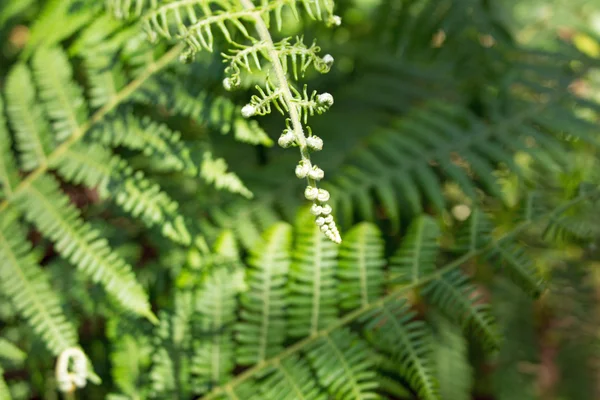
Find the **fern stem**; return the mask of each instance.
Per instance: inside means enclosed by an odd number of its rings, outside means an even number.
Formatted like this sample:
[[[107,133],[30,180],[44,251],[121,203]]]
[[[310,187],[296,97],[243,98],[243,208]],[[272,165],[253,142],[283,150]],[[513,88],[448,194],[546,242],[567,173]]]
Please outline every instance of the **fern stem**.
[[[35,179],[44,174],[53,163],[58,160],[92,128],[93,126],[101,121],[131,95],[153,75],[164,68],[177,58],[184,48],[184,44],[178,44],[171,49],[157,60],[147,66],[141,75],[126,86],[108,103],[101,108],[95,113],[91,117],[86,123],[82,125],[65,141],[58,146],[47,158],[47,162],[40,166],[34,170],[22,180],[12,192],[11,196],[0,203],[0,212],[6,209],[13,199],[18,198],[21,193],[28,188]]]
[[[474,257],[490,250],[502,242],[508,240],[529,228],[532,223],[545,218],[549,218],[564,211],[593,196],[600,194],[600,189],[583,194],[547,213],[535,219],[529,219],[518,225],[512,230],[495,240],[491,240],[488,244],[477,249],[472,249],[458,258],[429,274],[425,276],[420,280],[394,290],[374,302],[370,303],[347,314],[328,327],[319,331],[315,334],[297,342],[289,347],[278,355],[259,363],[240,374],[225,386],[217,387],[200,399],[204,400],[213,399],[217,396],[247,380],[266,367],[276,365],[287,357],[300,351],[318,339],[326,337],[336,330],[354,321],[367,312],[384,305],[389,301],[409,291],[440,278],[446,273],[459,267]]]

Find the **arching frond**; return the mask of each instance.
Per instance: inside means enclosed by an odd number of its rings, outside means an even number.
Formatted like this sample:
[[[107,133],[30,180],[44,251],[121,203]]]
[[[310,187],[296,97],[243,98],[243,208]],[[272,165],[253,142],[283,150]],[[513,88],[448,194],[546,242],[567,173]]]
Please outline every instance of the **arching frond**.
[[[369,357],[370,350],[364,341],[347,329],[341,329],[316,341],[307,353],[311,365],[315,371],[320,383],[327,388],[330,395],[334,398],[342,400],[359,399],[377,399],[381,398],[376,394],[377,383],[372,361]]]
[[[478,208],[472,209],[469,217],[458,232],[456,236],[456,242],[455,249],[459,252],[474,252],[488,244],[491,239],[491,234],[494,227],[492,222],[488,216],[483,211]]]
[[[50,286],[45,275],[38,265],[34,256],[31,251],[31,245],[27,242],[24,230],[20,225],[17,214],[8,209],[0,212],[0,258],[2,262],[0,270],[0,290],[8,296],[16,310],[24,317],[54,355],[58,355],[66,349],[77,345],[78,340],[76,330],[63,313],[60,299]]]
[[[336,267],[337,250],[336,245],[323,236],[319,229],[312,221],[312,216],[306,208],[298,215],[295,226],[296,234],[293,253],[293,262],[290,269],[289,280],[289,297],[290,304],[288,312],[289,319],[288,332],[289,336],[309,336],[328,326],[337,316]]]
[[[339,286],[340,306],[345,309],[352,309],[366,305],[377,299],[382,295],[385,278],[383,268],[386,263],[384,257],[384,242],[377,226],[373,224],[364,222],[357,225],[347,232],[344,241],[340,247],[337,274],[340,282]]]
[[[439,247],[440,230],[436,221],[431,217],[423,215],[413,220],[401,245],[390,261],[390,266],[391,278],[394,283],[405,284],[417,284],[422,277],[432,273],[435,269],[435,264],[438,253]]]
[[[238,362],[243,365],[255,364],[281,351],[286,332],[284,319],[286,302],[285,289],[286,280],[290,265],[291,226],[283,223],[276,223],[263,234],[263,242],[252,249],[247,276],[248,291],[241,295],[241,321],[236,327],[236,337],[239,343],[236,350]]]
[[[69,199],[60,192],[57,182],[49,176],[43,176],[38,178],[25,190],[21,193],[19,206],[28,220],[35,224],[40,231],[55,242],[56,249],[62,256],[80,269],[95,282],[102,284],[107,292],[115,298],[123,308],[150,319],[155,319],[143,289],[136,280],[130,266],[110,250],[105,239],[101,238],[98,232],[80,219],[79,212],[70,203]]]
[[[477,338],[490,350],[496,350],[499,345],[499,338],[494,319],[489,309],[489,305],[483,302],[476,288],[469,282],[469,278],[460,271],[454,270],[444,274],[438,279],[432,281],[423,288],[423,293],[428,302],[440,309],[450,319],[460,324],[466,333],[471,333]]]
[[[367,323],[365,327],[368,333],[373,335],[373,344],[383,352],[391,354],[397,364],[398,372],[421,397],[426,400],[439,400],[438,383],[434,373],[431,351],[432,351],[432,340],[431,333],[426,326],[423,321],[414,320],[415,313],[409,310],[405,301],[392,300],[373,310],[361,319]]]
[[[200,175],[207,183],[212,184],[219,190],[225,190],[233,193],[237,193],[247,198],[252,198],[253,194],[244,184],[234,172],[227,172],[228,166],[223,158],[213,159],[211,152],[205,152],[203,158],[200,168]]]
[[[497,265],[501,271],[505,273],[508,277],[527,293],[535,297],[540,295],[544,287],[544,281],[536,269],[534,262],[526,253],[522,247],[516,244],[504,244],[500,243],[491,250],[488,255],[492,263]]]

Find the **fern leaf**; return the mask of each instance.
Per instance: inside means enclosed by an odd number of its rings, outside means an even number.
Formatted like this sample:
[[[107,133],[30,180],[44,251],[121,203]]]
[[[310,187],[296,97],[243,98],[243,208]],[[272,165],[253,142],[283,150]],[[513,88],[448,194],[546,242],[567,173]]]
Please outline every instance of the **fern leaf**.
[[[4,379],[3,374],[4,376],[4,371],[0,365],[0,399],[7,400],[12,400],[12,397],[10,391],[6,382]]]
[[[468,344],[459,328],[456,327],[443,318],[439,316],[433,320],[436,327],[435,338],[435,347],[433,357],[436,367],[436,372],[439,383],[441,399],[464,400],[472,400],[471,393],[473,382],[473,372],[468,357]]]
[[[456,236],[456,241],[455,250],[459,252],[475,252],[479,250],[489,243],[491,239],[491,233],[493,229],[493,225],[488,216],[483,213],[479,208],[472,209],[471,214],[459,231]]]
[[[237,301],[237,296],[240,290],[243,277],[241,269],[229,270],[220,265],[216,270],[212,272],[197,292],[195,309],[198,314],[201,339],[194,344],[194,353],[191,363],[191,371],[195,378],[195,387],[202,392],[214,385],[220,385],[224,383],[230,378],[235,365],[234,359],[235,349],[233,338],[232,325],[236,321]]]
[[[431,334],[423,321],[414,320],[415,313],[410,311],[404,300],[393,300],[372,311],[361,318],[363,321],[367,321],[365,328],[368,332],[373,334],[373,340],[376,346],[386,353],[390,353],[397,364],[398,372],[420,396],[423,400],[441,400],[438,391],[438,384],[433,369],[431,355]]]
[[[257,363],[280,352],[285,338],[285,308],[286,304],[285,287],[287,275],[290,264],[291,227],[283,223],[277,223],[265,232],[263,236],[263,243],[252,249],[249,261],[250,268],[247,273],[247,282],[250,289],[241,296],[242,309],[241,316],[242,321],[236,327],[236,337],[239,343],[237,350],[238,362],[243,365],[247,365]]]
[[[63,313],[60,299],[51,288],[44,273],[39,267],[31,250],[31,245],[25,240],[25,233],[19,224],[17,215],[9,209],[3,210],[0,216],[0,260],[2,260],[0,270],[0,289],[7,295],[18,312],[24,317],[54,355],[58,355],[66,349],[78,345],[77,332],[67,319]]]
[[[26,359],[26,353],[13,344],[9,341],[3,338],[0,338],[0,359],[13,363],[17,363],[19,364],[23,363]]]
[[[110,356],[111,366],[112,364],[111,373],[116,386],[125,394],[135,399],[139,394],[144,374],[143,367],[150,362],[149,345],[146,338],[139,335],[137,337],[127,334],[118,337],[114,337],[112,341],[113,347]]]
[[[376,225],[364,222],[354,226],[347,234],[339,250],[339,266],[336,273],[340,282],[338,291],[340,298],[340,306],[345,309],[352,309],[365,306],[382,296],[385,277],[383,269],[386,263],[384,257],[384,242]]]
[[[95,282],[102,284],[107,292],[125,309],[150,319],[156,320],[143,289],[136,280],[135,276],[130,267],[116,254],[112,252],[105,239],[100,238],[99,233],[81,220],[78,211],[61,192],[56,181],[48,176],[40,176],[19,195],[19,206],[28,220],[35,224],[44,235],[54,241],[56,250]]]
[[[80,129],[87,116],[87,107],[80,87],[72,81],[72,68],[65,53],[57,48],[42,48],[36,52],[33,58],[33,68],[35,79],[39,87],[39,95],[49,117],[52,122],[52,126],[58,141],[63,141]]]
[[[327,389],[331,397],[342,400],[359,399],[377,399],[381,398],[375,393],[377,386],[376,374],[370,356],[370,351],[365,342],[347,329],[341,329],[327,336],[321,338],[308,350],[307,355],[321,385]]]
[[[53,143],[43,116],[43,112],[36,103],[36,95],[29,69],[23,64],[19,64],[12,69],[8,76],[6,85],[7,111],[11,125],[14,131],[22,169],[26,171],[30,171],[47,163],[47,155],[53,150]]]
[[[84,183],[90,187],[98,187],[101,197],[112,196],[117,204],[126,212],[136,218],[140,218],[148,227],[159,226],[163,235],[171,240],[185,244],[190,244],[191,237],[182,217],[178,212],[178,204],[171,199],[157,184],[147,179],[141,171],[135,171],[128,165],[126,161],[117,156],[112,156],[108,150],[101,146],[92,144],[84,146],[73,146],[66,151],[55,166],[62,177],[67,180],[76,183]]]
[[[501,271],[505,273],[509,278],[527,293],[535,297],[539,296],[543,289],[543,281],[536,270],[532,260],[529,258],[522,247],[515,244],[498,244],[489,252],[488,256],[492,262],[498,266]]]
[[[401,246],[390,260],[390,269],[393,282],[406,285],[418,283],[421,278],[431,273],[435,270],[435,264],[439,248],[438,240],[439,240],[441,233],[437,223],[432,217],[422,215],[413,221]]]
[[[8,197],[11,195],[19,179],[18,174],[17,164],[14,159],[12,149],[12,141],[4,117],[4,105],[1,95],[0,98],[0,199]]]
[[[469,281],[468,277],[458,270],[454,270],[444,274],[439,279],[432,281],[423,288],[423,293],[428,302],[439,308],[447,317],[461,325],[465,333],[472,333],[476,338],[480,339],[483,345],[489,350],[494,350],[498,348],[499,344],[499,336],[496,328],[494,319],[489,310],[489,306],[481,301],[481,295],[477,293],[476,289]]]
[[[332,242],[327,240],[313,221],[314,216],[308,212],[308,209],[304,209],[299,213],[295,226],[296,239],[293,254],[293,261],[290,271],[289,290],[288,333],[294,337],[309,336],[330,325],[337,318],[337,296],[335,275],[337,263],[337,246]]]
[[[227,164],[223,158],[213,159],[211,152],[205,152],[200,169],[200,175],[207,183],[212,184],[219,190],[223,190],[224,189],[232,193],[238,193],[247,198],[252,198],[253,196],[252,192],[247,188],[236,174],[232,172],[227,172]]]
[[[269,376],[261,386],[263,399],[266,400],[327,400],[327,395],[321,389],[314,378],[309,366],[305,360],[297,357],[290,357],[276,364],[274,372]]]
[[[90,132],[90,136],[96,141],[112,147],[123,147],[142,152],[147,156],[155,155],[165,163],[175,166],[175,170],[184,172],[192,176],[197,173],[197,169],[190,156],[190,150],[182,141],[179,133],[172,131],[167,125],[156,123],[147,117],[139,118],[127,110],[113,117]]]

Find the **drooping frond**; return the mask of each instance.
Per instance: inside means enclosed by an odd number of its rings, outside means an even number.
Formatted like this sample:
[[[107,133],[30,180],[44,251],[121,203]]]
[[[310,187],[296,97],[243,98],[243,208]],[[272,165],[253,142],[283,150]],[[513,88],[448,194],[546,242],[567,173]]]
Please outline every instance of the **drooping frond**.
[[[60,299],[50,286],[46,276],[40,268],[31,250],[31,245],[26,239],[25,233],[18,220],[18,215],[9,208],[0,212],[0,257],[2,264],[0,271],[0,290],[8,296],[16,310],[26,319],[33,329],[42,339],[50,351],[57,356],[64,350],[77,345],[77,333],[75,329],[63,313]]]
[[[376,376],[370,356],[370,350],[366,343],[356,335],[347,329],[341,329],[316,341],[307,353],[311,366],[315,371],[320,383],[327,389],[331,397],[342,400],[359,399],[380,399],[379,395],[375,391],[377,387]]]
[[[304,359],[296,357],[289,357],[276,364],[273,371],[261,386],[261,398],[265,400],[326,400],[327,396],[318,385],[308,364]]]
[[[488,349],[493,350],[497,349],[499,345],[499,336],[488,304],[483,302],[481,295],[473,285],[469,282],[469,278],[459,270],[453,270],[443,274],[440,278],[432,281],[423,288],[423,293],[428,302],[437,307],[450,319],[461,325],[465,333],[471,333],[483,343]]]
[[[143,289],[136,280],[130,266],[125,263],[118,255],[112,252],[105,239],[100,237],[99,233],[81,219],[78,211],[60,190],[56,181],[48,176],[41,176],[34,181],[19,196],[20,201],[18,205],[28,220],[35,224],[40,231],[55,242],[56,249],[62,256],[80,269],[96,283],[101,283],[107,292],[116,299],[123,308],[150,319],[155,319]]]
[[[421,278],[431,273],[435,270],[435,264],[439,248],[438,240],[441,234],[437,222],[431,217],[423,215],[413,220],[401,245],[390,261],[390,266],[391,278],[394,283],[405,284],[417,284]]]
[[[225,190],[233,193],[237,193],[247,198],[252,198],[253,194],[244,184],[234,172],[228,172],[228,166],[223,158],[213,159],[211,152],[205,152],[200,168],[200,176],[208,183],[213,185],[219,190]]]
[[[339,249],[339,258],[337,271],[339,286],[340,306],[345,309],[353,309],[360,306],[364,306],[381,297],[385,278],[383,268],[386,263],[384,256],[384,242],[376,225],[364,222],[355,226],[346,233],[344,241]]]
[[[414,320],[415,313],[410,311],[405,301],[392,300],[373,310],[361,319],[367,323],[365,327],[368,333],[373,335],[372,339],[375,346],[385,353],[389,353],[397,363],[398,372],[424,400],[440,400],[438,392],[438,383],[434,373],[432,355],[432,340],[431,333],[423,321]]]
[[[276,223],[263,234],[264,241],[252,249],[246,280],[249,288],[241,297],[241,322],[236,325],[236,337],[239,343],[237,347],[237,359],[240,364],[245,365],[257,363],[281,351],[286,334],[284,317],[286,304],[285,285],[290,263],[291,227],[283,223]]]
[[[544,287],[544,282],[537,270],[532,259],[527,254],[524,248],[518,244],[510,243],[506,244],[500,243],[489,252],[490,261],[494,264],[516,284],[520,287],[527,293],[535,297],[540,295]]]
[[[337,249],[335,244],[325,238],[311,220],[312,215],[305,209],[298,214],[295,226],[295,236],[293,254],[293,260],[289,275],[289,297],[290,304],[288,312],[289,319],[288,332],[289,336],[309,336],[328,326],[335,320],[337,315],[336,266]]]

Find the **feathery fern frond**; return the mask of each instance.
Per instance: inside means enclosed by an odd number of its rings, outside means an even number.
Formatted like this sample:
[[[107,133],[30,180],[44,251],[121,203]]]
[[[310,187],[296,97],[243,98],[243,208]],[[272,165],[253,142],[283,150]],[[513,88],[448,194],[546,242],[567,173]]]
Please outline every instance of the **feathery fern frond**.
[[[281,351],[286,332],[284,319],[286,302],[285,289],[286,279],[290,264],[291,226],[283,223],[279,223],[272,226],[263,236],[264,242],[252,249],[247,273],[248,291],[242,294],[241,299],[242,310],[241,315],[241,321],[236,327],[236,337],[239,343],[237,349],[237,360],[241,365],[255,364]]]
[[[247,198],[252,198],[253,194],[243,183],[235,173],[227,171],[228,167],[224,159],[213,159],[211,153],[207,152],[204,154],[200,169],[200,175],[207,183],[212,184],[219,190],[226,190],[232,193],[237,193]]]
[[[383,268],[386,263],[384,257],[384,242],[377,226],[365,222],[357,225],[347,232],[344,241],[339,249],[339,259],[337,271],[339,286],[340,306],[345,309],[353,309],[360,306],[364,306],[381,297],[385,278]]]
[[[18,220],[18,215],[9,208],[0,212],[0,258],[3,262],[0,271],[0,290],[7,295],[18,312],[26,319],[33,329],[42,339],[48,348],[54,355],[58,355],[66,349],[77,345],[78,340],[76,330],[63,313],[60,299],[50,286],[42,270],[38,267],[37,262],[31,251],[31,246],[26,240],[25,233]]]
[[[435,264],[439,248],[438,241],[441,233],[437,223],[432,217],[423,215],[413,220],[403,241],[400,247],[390,261],[391,280],[400,284],[413,284],[419,282],[422,277],[431,274],[435,269]]]
[[[17,165],[14,159],[11,147],[12,141],[4,117],[4,103],[0,95],[0,201],[12,195],[13,192],[16,187],[19,180]]]
[[[117,300],[123,309],[129,310],[139,315],[155,320],[146,296],[143,289],[136,280],[130,266],[110,250],[105,239],[101,238],[98,232],[81,220],[78,210],[70,204],[69,199],[61,193],[57,182],[49,176],[42,176],[33,181],[19,196],[19,207],[25,215],[28,220],[35,224],[44,235],[55,241],[56,250],[64,257],[79,268],[95,282],[102,284],[107,292]]]
[[[316,341],[306,353],[321,385],[327,388],[329,393],[333,398],[342,400],[359,399],[377,399],[381,398],[376,394],[377,383],[373,369],[374,366],[369,356],[370,350],[364,341],[347,329],[341,329]]]
[[[423,288],[423,293],[428,302],[440,309],[450,319],[460,324],[466,333],[471,333],[477,338],[490,350],[496,350],[499,345],[499,338],[494,319],[489,309],[489,305],[482,302],[481,295],[477,293],[477,289],[470,283],[468,277],[460,271],[454,270],[445,273],[438,279],[432,281]]]
[[[293,262],[290,268],[288,288],[290,305],[288,311],[289,321],[287,329],[289,335],[295,337],[311,336],[331,323],[337,317],[337,301],[335,272],[337,252],[335,244],[325,238],[315,224],[306,224],[307,220],[312,216],[307,210],[303,210],[298,216],[295,228],[296,235],[293,253]]]
[[[15,137],[20,159],[20,166],[25,171],[30,171],[46,163],[48,155],[54,149],[54,143],[43,117],[43,110],[36,104],[36,96],[31,74],[27,66],[22,64],[13,68],[8,76],[6,85],[7,113],[12,127],[15,133]]]
[[[22,363],[26,358],[26,353],[24,352],[12,343],[4,338],[0,338],[0,359],[6,361],[13,363]]]
[[[438,385],[434,372],[431,354],[432,350],[431,335],[423,321],[414,320],[415,313],[410,311],[405,301],[391,300],[360,318],[367,323],[365,328],[373,334],[373,343],[385,353],[390,353],[398,365],[399,373],[419,395],[424,400],[439,400]]]

